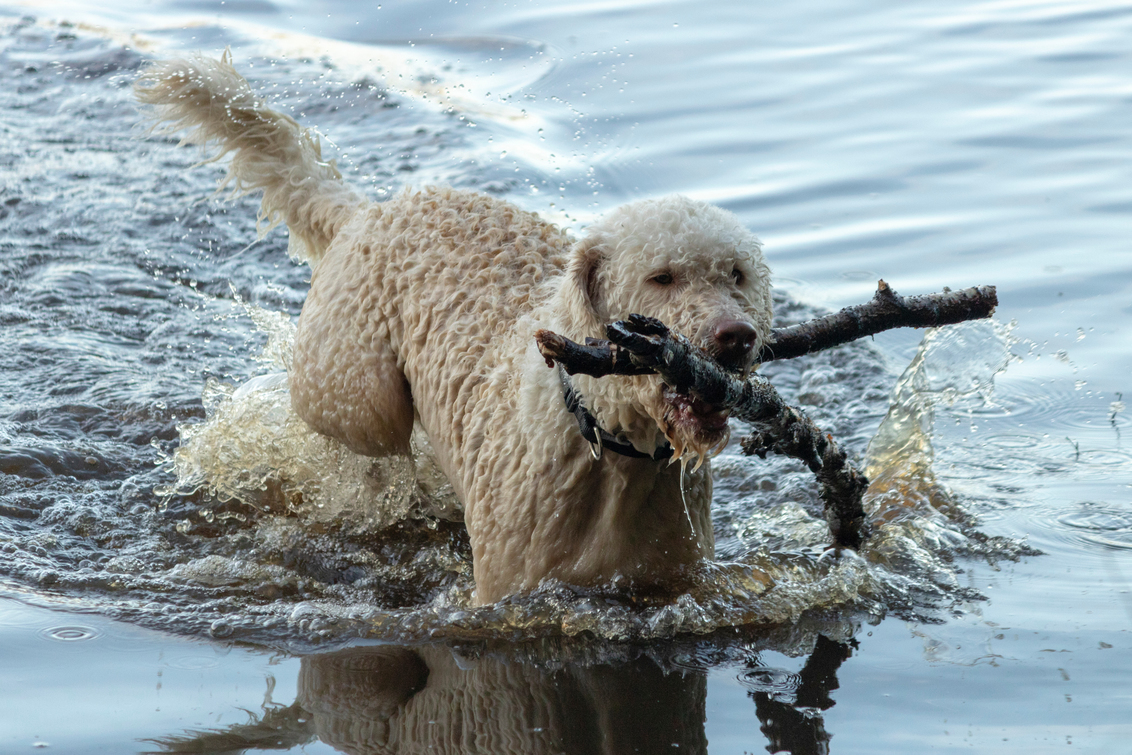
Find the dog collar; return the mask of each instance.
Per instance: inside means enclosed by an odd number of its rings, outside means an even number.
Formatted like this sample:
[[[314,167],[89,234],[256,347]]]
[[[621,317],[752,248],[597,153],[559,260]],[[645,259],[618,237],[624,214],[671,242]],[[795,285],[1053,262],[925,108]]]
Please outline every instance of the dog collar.
[[[630,444],[620,440],[599,426],[596,419],[586,408],[582,402],[580,394],[575,390],[565,370],[559,365],[558,370],[563,389],[563,393],[566,407],[576,418],[582,435],[591,445],[591,452],[595,459],[600,459],[605,448],[621,455],[632,458],[650,458],[656,461],[664,460],[672,457],[675,451],[667,442],[652,454],[643,453]]]

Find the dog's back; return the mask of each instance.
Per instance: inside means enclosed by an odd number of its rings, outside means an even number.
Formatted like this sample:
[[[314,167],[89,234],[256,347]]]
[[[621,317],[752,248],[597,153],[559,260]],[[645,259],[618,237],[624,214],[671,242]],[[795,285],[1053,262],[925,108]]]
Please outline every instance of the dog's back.
[[[406,191],[385,203],[370,205],[342,229],[315,270],[297,334],[291,381],[292,403],[300,415],[318,431],[342,439],[356,452],[372,455],[407,451],[414,405],[448,472],[462,464],[444,464],[446,460],[471,454],[476,430],[466,420],[486,381],[508,358],[523,351],[515,326],[549,292],[545,282],[562,271],[571,240],[564,232],[533,214],[486,195],[446,188]]]

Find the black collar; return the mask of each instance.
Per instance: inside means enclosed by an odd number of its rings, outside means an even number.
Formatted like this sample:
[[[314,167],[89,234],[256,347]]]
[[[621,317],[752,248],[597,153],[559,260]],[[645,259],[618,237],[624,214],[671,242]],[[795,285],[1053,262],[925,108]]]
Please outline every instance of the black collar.
[[[659,461],[671,458],[674,452],[673,448],[666,443],[652,454],[643,453],[629,443],[623,442],[599,426],[596,420],[583,404],[580,395],[574,388],[565,370],[559,365],[558,370],[563,389],[566,407],[576,418],[582,435],[591,445],[591,452],[596,460],[601,458],[603,450],[607,448],[615,453],[632,458],[649,458]]]

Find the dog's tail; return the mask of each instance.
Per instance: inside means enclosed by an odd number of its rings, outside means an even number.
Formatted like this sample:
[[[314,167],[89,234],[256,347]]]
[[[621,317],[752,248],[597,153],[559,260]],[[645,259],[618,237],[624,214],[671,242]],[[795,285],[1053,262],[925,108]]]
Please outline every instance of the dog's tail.
[[[228,174],[217,191],[231,185],[236,196],[262,189],[264,194],[256,229],[261,237],[280,223],[286,223],[290,232],[289,253],[297,259],[315,265],[339,230],[367,201],[346,184],[333,161],[323,161],[318,136],[301,127],[292,117],[270,109],[254,94],[248,82],[232,67],[229,51],[218,60],[199,56],[156,63],[146,70],[134,85],[137,98],[151,109],[155,132],[170,133],[188,129],[182,143],[219,145],[219,151],[205,162],[215,161],[233,152]]]

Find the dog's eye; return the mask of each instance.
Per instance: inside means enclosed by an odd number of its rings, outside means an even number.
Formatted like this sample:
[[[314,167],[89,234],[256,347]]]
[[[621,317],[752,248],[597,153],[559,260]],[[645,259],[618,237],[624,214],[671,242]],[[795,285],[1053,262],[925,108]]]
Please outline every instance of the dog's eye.
[[[667,286],[672,284],[674,280],[673,276],[669,273],[665,272],[652,277],[650,280],[658,285]]]
[[[734,279],[737,285],[742,285],[744,281],[744,276],[742,272],[738,267],[732,269],[731,275]]]

